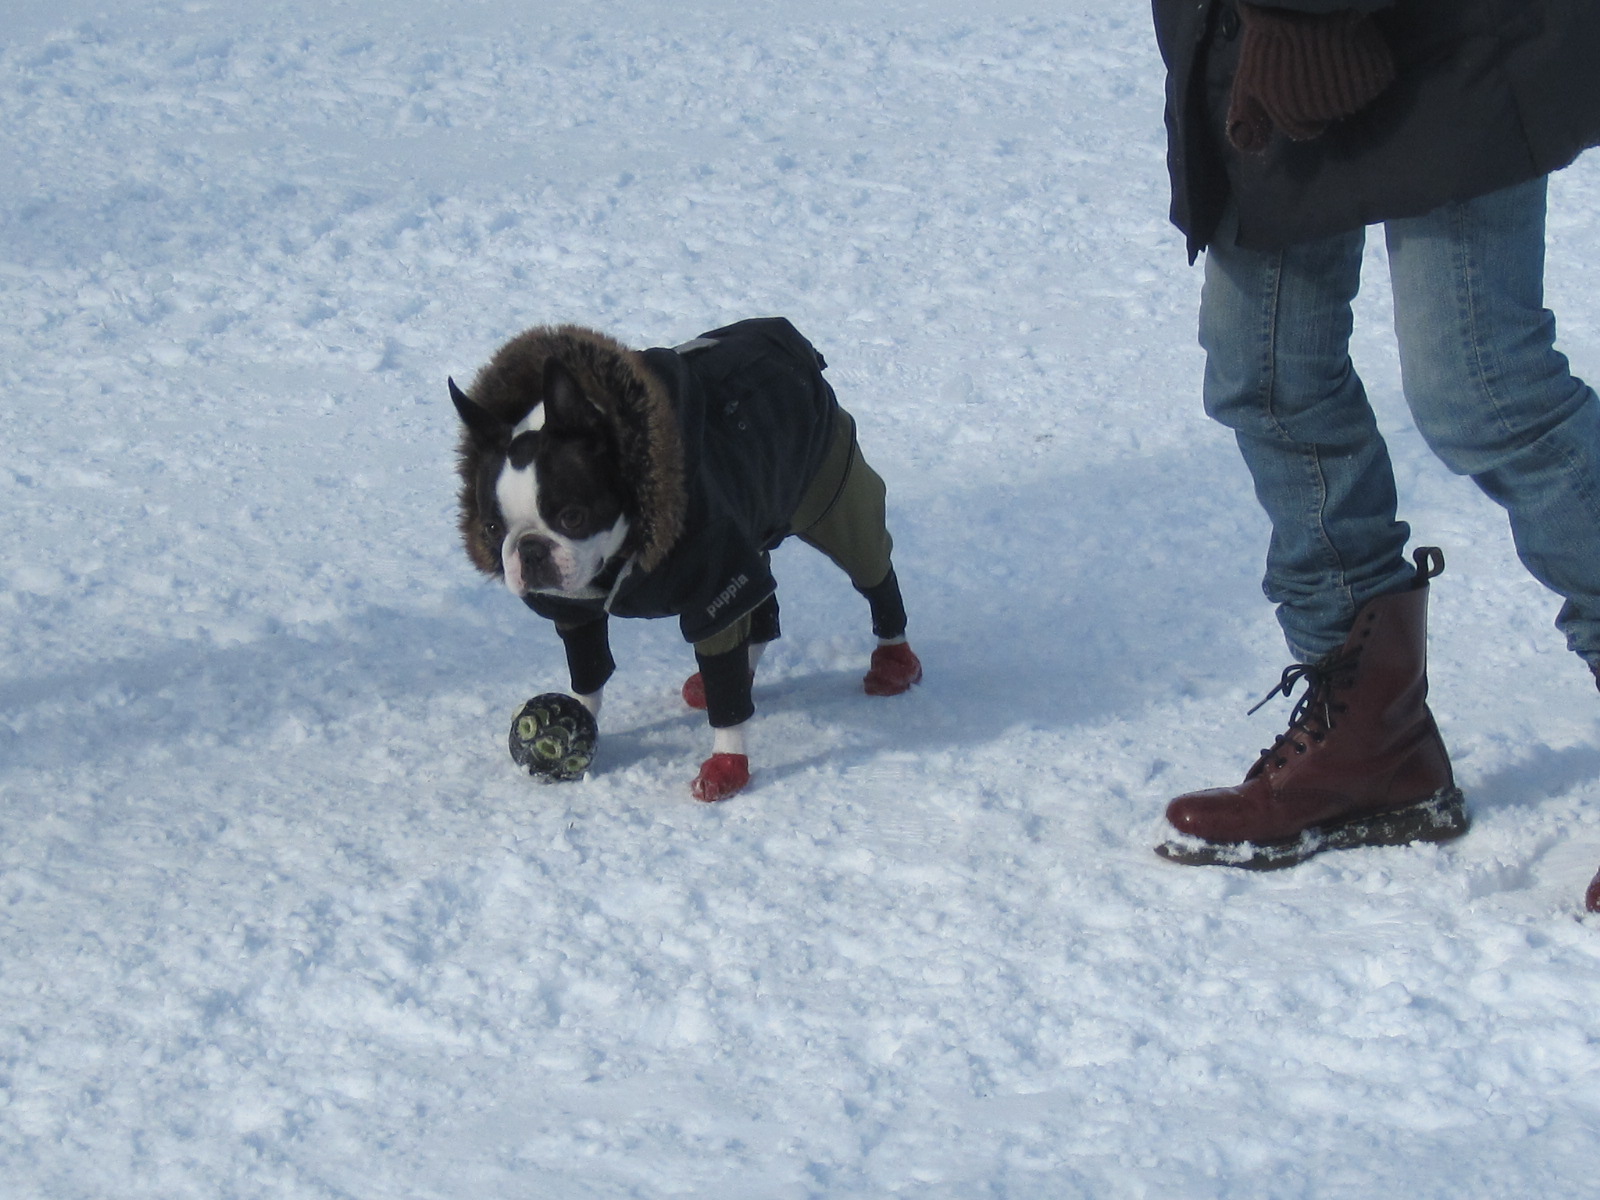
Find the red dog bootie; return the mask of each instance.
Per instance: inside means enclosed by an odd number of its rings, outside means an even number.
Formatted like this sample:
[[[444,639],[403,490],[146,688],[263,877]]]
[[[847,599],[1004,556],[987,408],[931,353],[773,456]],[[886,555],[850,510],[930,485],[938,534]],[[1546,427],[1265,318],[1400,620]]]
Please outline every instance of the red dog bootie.
[[[691,786],[691,792],[695,799],[705,802],[716,802],[733,795],[743,788],[750,780],[748,757],[741,754],[715,753],[701,765],[698,776]]]
[[[702,674],[697,671],[686,679],[682,687],[682,697],[687,706],[694,710],[704,711],[707,707],[707,701],[704,682]]]
[[[698,711],[706,711],[708,704],[703,677],[700,672],[694,672],[684,683],[681,690],[683,699],[687,706]],[[753,684],[755,674],[753,670],[750,677]]]
[[[877,696],[891,696],[903,693],[922,680],[922,668],[919,660],[906,642],[878,646],[872,653],[869,669],[862,683],[867,694]]]

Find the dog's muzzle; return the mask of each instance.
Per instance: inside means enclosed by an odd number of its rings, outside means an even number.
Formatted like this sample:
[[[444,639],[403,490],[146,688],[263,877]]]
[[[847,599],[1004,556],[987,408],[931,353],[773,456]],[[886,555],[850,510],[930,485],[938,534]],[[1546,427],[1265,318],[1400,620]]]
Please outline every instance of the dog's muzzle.
[[[561,571],[555,560],[557,545],[548,539],[536,534],[527,534],[518,540],[516,550],[521,570],[523,588],[530,590],[542,590],[559,588],[562,582]]]

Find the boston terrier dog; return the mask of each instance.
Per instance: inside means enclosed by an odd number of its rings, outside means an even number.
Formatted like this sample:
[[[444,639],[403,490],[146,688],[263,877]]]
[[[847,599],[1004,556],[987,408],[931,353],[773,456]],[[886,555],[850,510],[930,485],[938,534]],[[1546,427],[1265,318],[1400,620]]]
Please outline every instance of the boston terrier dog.
[[[460,532],[470,560],[554,623],[566,649],[572,693],[597,717],[605,685],[614,670],[607,631],[609,616],[677,617],[701,669],[684,684],[684,700],[706,711],[714,731],[713,750],[691,787],[698,800],[721,800],[750,780],[745,729],[753,710],[750,686],[762,649],[780,633],[768,552],[791,534],[817,547],[843,568],[868,602],[877,643],[863,687],[875,696],[903,693],[921,680],[921,664],[905,640],[906,616],[890,554],[882,480],[860,454],[853,421],[822,376],[822,356],[785,319],[765,317],[714,330],[676,348],[634,351],[595,331],[575,326],[535,327],[506,343],[465,392],[450,380],[449,391],[459,417]]]

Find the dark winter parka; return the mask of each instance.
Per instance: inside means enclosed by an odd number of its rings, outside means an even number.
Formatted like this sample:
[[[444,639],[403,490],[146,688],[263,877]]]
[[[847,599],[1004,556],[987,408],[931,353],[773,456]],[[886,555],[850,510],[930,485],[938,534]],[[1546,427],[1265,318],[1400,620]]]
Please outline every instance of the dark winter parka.
[[[1421,215],[1446,203],[1478,197],[1559,169],[1600,140],[1600,0],[1266,0],[1266,6],[1317,14],[1354,9],[1369,12],[1396,58],[1397,79],[1374,103],[1313,139],[1294,143],[1278,132],[1263,154],[1243,154],[1226,143],[1223,128],[1241,31],[1233,0],[1152,0],[1156,34],[1168,71],[1166,113],[1173,221],[1187,236],[1191,259],[1213,239],[1230,198],[1237,201],[1240,245],[1267,250],[1399,217]]]
[[[634,553],[609,604],[609,613],[626,617],[678,616],[684,639],[695,643],[719,634],[777,590],[765,554],[791,533],[789,523],[826,458],[839,410],[834,392],[822,375],[824,359],[786,318],[761,318],[710,331],[677,349],[652,348],[638,353],[629,370],[642,397],[618,410],[629,475],[657,481],[649,496],[641,496],[643,529],[651,531]],[[526,599],[531,609],[565,626],[582,625],[602,617],[606,603],[535,594]],[[638,408],[651,413],[651,423],[631,414]],[[666,432],[657,420],[664,411],[671,419]]]

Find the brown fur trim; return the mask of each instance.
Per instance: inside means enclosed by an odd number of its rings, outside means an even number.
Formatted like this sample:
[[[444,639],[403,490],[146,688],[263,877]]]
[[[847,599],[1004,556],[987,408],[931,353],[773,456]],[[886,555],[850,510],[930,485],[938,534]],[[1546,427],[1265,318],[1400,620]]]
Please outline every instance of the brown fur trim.
[[[616,432],[624,473],[634,488],[639,506],[630,543],[640,569],[649,571],[660,565],[682,532],[686,503],[682,450],[676,417],[666,388],[644,363],[642,356],[604,334],[575,325],[533,327],[504,344],[478,374],[467,394],[479,405],[514,425],[540,401],[546,362],[554,357],[573,375],[587,397],[601,410]],[[499,547],[487,544],[476,486],[483,454],[462,429],[456,462],[460,479],[458,527],[469,559],[484,574],[497,575],[503,571]]]

